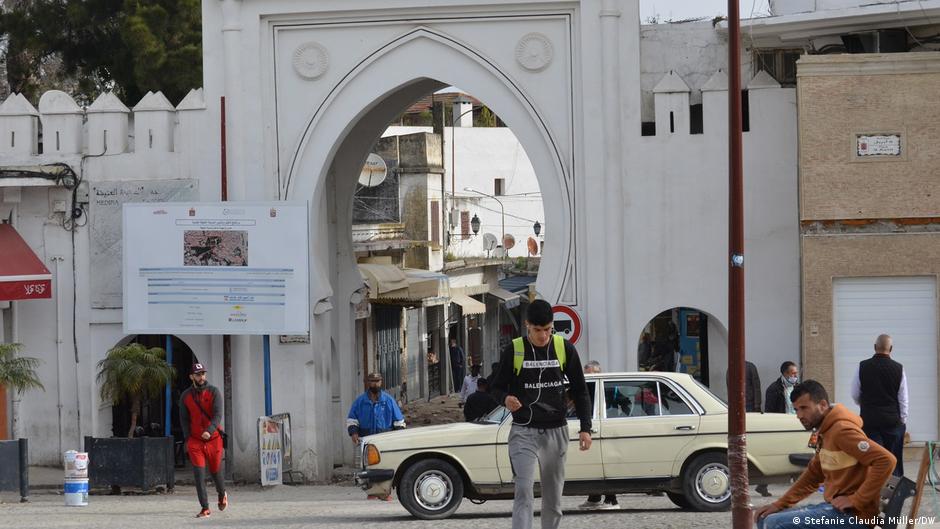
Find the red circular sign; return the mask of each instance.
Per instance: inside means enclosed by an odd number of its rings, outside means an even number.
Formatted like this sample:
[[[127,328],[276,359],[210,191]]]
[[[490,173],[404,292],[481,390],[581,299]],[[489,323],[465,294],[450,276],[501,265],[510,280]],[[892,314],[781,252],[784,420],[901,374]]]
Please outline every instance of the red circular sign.
[[[582,332],[582,324],[579,316],[573,308],[563,305],[557,305],[552,307],[554,323],[554,327],[556,334],[560,334],[566,339],[573,344],[577,342]]]

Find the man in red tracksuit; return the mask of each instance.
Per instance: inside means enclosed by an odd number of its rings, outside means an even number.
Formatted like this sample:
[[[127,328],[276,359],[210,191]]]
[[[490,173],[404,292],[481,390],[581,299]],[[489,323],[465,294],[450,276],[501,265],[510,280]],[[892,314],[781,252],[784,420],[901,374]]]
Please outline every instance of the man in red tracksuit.
[[[180,397],[180,419],[187,450],[193,468],[198,498],[202,509],[197,515],[197,519],[210,516],[207,491],[205,483],[207,464],[214,482],[218,496],[218,506],[220,511],[225,510],[228,504],[222,471],[223,441],[221,437],[222,397],[218,388],[208,384],[205,367],[200,363],[194,363],[190,377],[193,386],[186,389]]]

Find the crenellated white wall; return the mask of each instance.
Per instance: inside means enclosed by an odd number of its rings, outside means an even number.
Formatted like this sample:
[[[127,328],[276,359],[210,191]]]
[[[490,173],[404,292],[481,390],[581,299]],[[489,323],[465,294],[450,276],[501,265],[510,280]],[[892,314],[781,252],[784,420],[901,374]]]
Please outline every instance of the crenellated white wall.
[[[635,168],[627,178],[628,199],[623,218],[628,230],[626,275],[628,298],[628,359],[613,368],[635,369],[635,350],[643,328],[658,312],[674,307],[692,307],[709,314],[709,376],[711,389],[721,396],[726,394],[727,347],[728,95],[728,77],[719,70],[702,86],[703,134],[691,134],[687,118],[691,91],[675,72],[666,74],[654,90],[656,136],[632,135],[626,144]],[[785,358],[799,362],[799,261],[797,203],[797,139],[795,89],[783,88],[763,72],[747,83],[750,132],[744,132],[746,320],[747,358],[758,366],[764,386],[779,375],[778,366]],[[675,132],[669,130],[669,114],[674,112]]]
[[[30,392],[17,398],[19,420],[16,435],[30,438],[30,457],[32,464],[53,465],[61,463],[60,449],[80,449],[83,435],[111,436],[111,405],[100,401],[95,381],[96,365],[108,349],[124,341],[121,309],[94,309],[91,304],[91,276],[102,271],[91,269],[88,190],[98,183],[191,179],[199,180],[200,200],[218,200],[218,139],[212,135],[219,129],[210,125],[201,89],[192,91],[176,111],[160,93],[149,94],[131,110],[112,93],[102,94],[90,107],[83,109],[66,93],[54,90],[41,95],[37,110],[23,97],[14,93],[0,105],[0,144],[13,147],[0,149],[0,167],[38,166],[66,162],[82,180],[76,196],[84,214],[75,221],[74,238],[64,213],[52,211],[56,201],[65,201],[71,211],[73,191],[61,186],[20,186],[21,181],[0,180],[0,215],[11,222],[53,275],[53,299],[15,302],[0,312],[14,331],[4,339],[23,343],[23,353],[40,358],[39,376],[47,390]],[[209,336],[179,336],[214,372],[210,377],[221,386],[221,357]]]

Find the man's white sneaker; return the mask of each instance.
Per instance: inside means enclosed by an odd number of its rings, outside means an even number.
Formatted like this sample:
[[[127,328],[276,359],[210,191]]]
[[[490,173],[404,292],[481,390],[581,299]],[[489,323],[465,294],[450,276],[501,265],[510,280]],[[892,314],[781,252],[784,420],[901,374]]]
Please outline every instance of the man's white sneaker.
[[[597,510],[605,508],[603,501],[592,502],[594,501],[586,501],[577,507],[581,510]]]
[[[615,503],[609,503],[603,502],[598,508],[598,509],[605,510],[616,510],[620,509],[620,505]]]

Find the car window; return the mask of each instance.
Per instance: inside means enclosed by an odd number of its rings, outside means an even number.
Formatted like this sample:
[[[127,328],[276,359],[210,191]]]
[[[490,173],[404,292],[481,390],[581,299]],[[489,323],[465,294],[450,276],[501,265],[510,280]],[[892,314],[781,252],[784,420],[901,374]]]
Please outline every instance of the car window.
[[[632,380],[630,381],[604,381],[604,387],[606,407],[605,412],[607,418],[657,416],[661,414],[660,407],[659,389],[657,382],[653,381]]]
[[[695,413],[676,391],[666,384],[660,383],[659,386],[661,401],[661,411],[663,415],[693,415]]]
[[[566,418],[571,419],[577,419],[577,415],[574,403],[571,401],[568,388],[566,386],[565,399],[567,409],[566,414]],[[591,404],[592,418],[595,414],[595,397],[596,383],[593,381],[586,381],[587,389]]]
[[[501,424],[506,417],[510,415],[510,413],[508,409],[501,405],[499,405],[493,410],[488,414],[477,421],[489,424]]]

